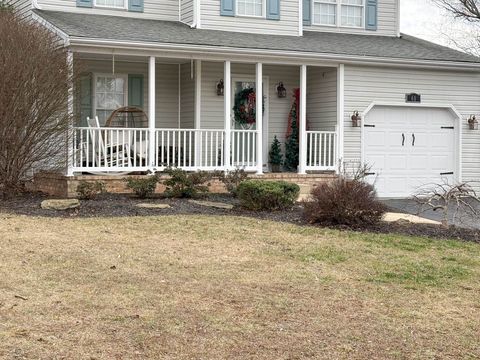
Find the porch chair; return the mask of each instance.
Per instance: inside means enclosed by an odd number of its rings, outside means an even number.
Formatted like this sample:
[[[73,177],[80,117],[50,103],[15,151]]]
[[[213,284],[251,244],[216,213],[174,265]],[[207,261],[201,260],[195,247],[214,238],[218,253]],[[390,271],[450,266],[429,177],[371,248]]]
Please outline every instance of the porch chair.
[[[99,124],[98,115],[93,118],[87,117],[87,122],[89,130],[89,135],[93,153],[93,162],[96,167],[112,167],[123,168],[131,166],[131,156],[130,145],[131,139],[124,138],[121,134],[117,134],[114,130],[110,135],[107,128],[101,128]],[[94,131],[99,129],[106,130],[104,131]]]

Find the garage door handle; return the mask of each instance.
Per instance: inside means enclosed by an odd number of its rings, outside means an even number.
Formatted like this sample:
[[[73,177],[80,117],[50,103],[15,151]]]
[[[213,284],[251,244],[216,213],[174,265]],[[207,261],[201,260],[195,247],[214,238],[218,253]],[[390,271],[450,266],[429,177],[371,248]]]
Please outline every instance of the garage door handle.
[[[402,146],[406,145],[405,144],[405,135],[406,134],[402,133]]]
[[[415,143],[416,139],[415,134],[412,134],[412,146],[415,146]]]

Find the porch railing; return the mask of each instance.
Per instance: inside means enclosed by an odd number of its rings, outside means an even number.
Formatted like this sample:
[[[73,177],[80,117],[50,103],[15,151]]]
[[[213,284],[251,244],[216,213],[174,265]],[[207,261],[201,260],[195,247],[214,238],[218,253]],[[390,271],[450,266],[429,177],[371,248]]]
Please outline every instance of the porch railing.
[[[337,137],[336,132],[324,131],[307,131],[307,159],[306,170],[314,171],[317,170],[336,170],[337,162]]]
[[[256,154],[257,152],[257,134],[256,130],[231,130],[231,166],[233,167],[242,168],[246,170],[251,170],[256,168],[256,164],[257,158]]]
[[[155,129],[153,159],[150,159],[150,134],[149,129],[129,128],[102,128],[78,127],[74,129],[73,140],[74,147],[73,158],[73,172],[125,172],[154,170],[159,172],[167,167],[178,167],[187,170],[221,170],[227,168],[240,168],[253,172],[257,167],[257,141],[258,133],[254,130],[231,130],[230,164],[226,164],[224,151],[225,137],[225,131],[214,129]],[[307,161],[306,170],[312,171],[319,170],[336,170],[337,162],[337,137],[336,132],[321,131],[307,131]]]

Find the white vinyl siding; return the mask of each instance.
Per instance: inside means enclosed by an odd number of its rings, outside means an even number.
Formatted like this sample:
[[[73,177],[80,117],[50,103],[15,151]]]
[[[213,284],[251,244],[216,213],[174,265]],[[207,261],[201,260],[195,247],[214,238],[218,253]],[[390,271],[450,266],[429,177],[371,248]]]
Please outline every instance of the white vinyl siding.
[[[220,0],[201,0],[201,25],[203,29],[210,29],[226,31],[269,34],[280,35],[289,35],[298,36],[299,30],[299,14],[298,16],[299,6],[297,0],[282,0],[280,4],[281,8],[280,20],[271,20],[260,17],[252,17],[238,16],[234,18],[220,15]],[[236,39],[232,38],[233,46]]]
[[[76,0],[38,0],[38,3],[42,10],[53,11],[64,11],[88,14],[119,16],[153,19],[161,20],[178,21],[179,19],[179,0],[144,0],[144,12],[131,12],[124,9],[112,9],[101,7],[88,8],[76,7]],[[95,0],[98,1],[106,1],[104,0]],[[114,0],[106,0],[110,2]]]
[[[30,16],[32,7],[32,0],[10,0],[6,2],[14,7],[16,13],[20,15],[21,18]]]
[[[480,161],[478,157],[480,153],[480,132],[468,130],[467,121],[470,114],[480,114],[480,74],[467,72],[441,71],[414,69],[385,68],[345,65],[345,160],[350,161],[360,161],[361,152],[361,129],[352,127],[350,118],[355,109],[362,113],[373,101],[399,103],[405,102],[405,94],[415,92],[422,95],[422,104],[435,104],[452,105],[461,113],[463,118],[461,123],[463,135],[462,142],[462,149],[463,165],[462,169],[464,181],[478,181],[480,177]]]
[[[194,124],[195,94],[195,85],[194,76],[192,79],[192,68],[190,63],[186,63],[181,65],[181,127],[184,128],[190,129],[194,128]]]
[[[309,66],[307,70],[307,112],[308,130],[317,131],[335,131],[337,123],[337,73],[336,69],[324,68]]]
[[[194,12],[193,8],[194,4],[193,0],[180,0],[180,21],[189,25],[193,25],[194,16]]]
[[[396,36],[398,29],[397,27],[399,19],[398,18],[399,0],[378,0],[378,8],[377,31],[365,30],[365,21],[364,17],[365,11],[365,0],[363,0],[363,6],[361,6],[363,16],[361,25],[357,28],[358,22],[358,10],[349,10],[347,13],[349,16],[343,19],[339,10],[337,10],[337,23],[339,23],[343,26],[322,25],[319,25],[316,16],[318,16],[318,10],[316,14],[315,4],[318,2],[327,3],[331,1],[325,0],[311,0],[314,2],[313,9],[313,21],[311,26],[304,26],[304,31],[312,31],[333,32],[359,34],[391,36]],[[348,6],[352,9],[356,6],[354,4],[360,3],[361,0],[348,0],[350,4],[342,3],[345,5],[340,5],[340,0],[337,0],[339,6]],[[357,21],[352,27],[351,23]],[[355,11],[357,14],[356,21],[355,18]],[[342,21],[346,21],[346,23],[342,23]]]

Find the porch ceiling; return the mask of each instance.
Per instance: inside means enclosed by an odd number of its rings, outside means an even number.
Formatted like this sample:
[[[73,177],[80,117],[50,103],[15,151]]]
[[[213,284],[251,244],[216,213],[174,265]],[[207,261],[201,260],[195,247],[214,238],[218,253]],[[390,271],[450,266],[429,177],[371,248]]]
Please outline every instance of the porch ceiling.
[[[34,10],[35,13],[73,39],[93,39],[126,42],[139,42],[178,45],[184,45],[216,47],[220,49],[237,48],[256,50],[263,50],[297,52],[307,54],[340,55],[360,58],[365,60],[378,58],[395,59],[406,61],[422,61],[471,64],[480,63],[479,58],[406,35],[399,38],[374,35],[359,35],[305,31],[302,37],[237,33],[213,30],[193,29],[182,23],[100,15],[90,15],[61,12]]]

